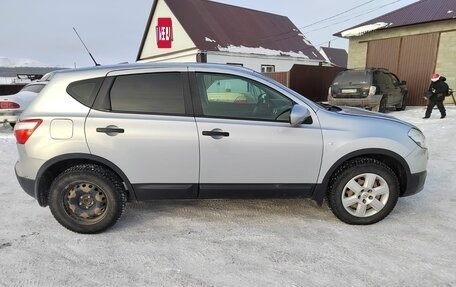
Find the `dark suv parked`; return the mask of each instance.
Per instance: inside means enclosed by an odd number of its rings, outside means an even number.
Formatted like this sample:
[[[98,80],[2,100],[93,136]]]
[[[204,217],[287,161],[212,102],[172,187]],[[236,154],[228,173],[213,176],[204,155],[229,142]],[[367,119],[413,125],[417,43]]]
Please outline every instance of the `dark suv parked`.
[[[343,105],[360,107],[381,112],[385,112],[388,107],[393,107],[397,110],[404,110],[406,107],[407,96],[408,92],[405,81],[400,81],[398,77],[386,69],[380,68],[370,68],[366,69],[357,69],[342,71],[336,76],[329,90],[328,97],[328,102],[333,105]]]

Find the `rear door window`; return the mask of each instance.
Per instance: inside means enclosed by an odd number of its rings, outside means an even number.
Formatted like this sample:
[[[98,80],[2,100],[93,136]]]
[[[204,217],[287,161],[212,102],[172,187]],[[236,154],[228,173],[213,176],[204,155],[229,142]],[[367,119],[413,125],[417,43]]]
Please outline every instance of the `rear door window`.
[[[140,74],[120,76],[116,77],[110,92],[111,106],[112,111],[117,112],[124,112],[145,113],[160,114],[185,115],[185,107],[183,85],[183,78],[181,73],[151,73],[149,74]]]

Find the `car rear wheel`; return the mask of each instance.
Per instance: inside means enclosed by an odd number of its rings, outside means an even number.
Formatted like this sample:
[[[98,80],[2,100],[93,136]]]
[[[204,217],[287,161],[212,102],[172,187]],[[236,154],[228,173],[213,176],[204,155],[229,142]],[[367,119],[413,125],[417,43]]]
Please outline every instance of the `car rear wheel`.
[[[407,103],[406,104],[407,100],[407,94],[404,94],[402,98],[402,99],[401,103],[397,106],[396,105],[396,110],[398,111],[402,111],[406,109]]]
[[[387,104],[387,98],[385,97],[383,97],[380,102],[379,105],[378,111],[382,113],[385,113],[386,112]]]
[[[329,206],[334,214],[341,220],[349,224],[358,225],[364,225],[376,223],[386,217],[392,211],[396,204],[399,196],[399,183],[397,177],[391,169],[380,161],[369,158],[360,158],[348,162],[344,164],[337,170],[332,179],[329,190],[328,201]]]
[[[111,171],[105,168],[95,165],[89,164],[73,166],[66,170],[57,177],[52,184],[50,189],[49,202],[50,209],[53,215],[60,224],[72,231],[80,233],[97,233],[103,231],[115,224],[122,214],[126,205],[126,197],[125,190],[119,178]]]

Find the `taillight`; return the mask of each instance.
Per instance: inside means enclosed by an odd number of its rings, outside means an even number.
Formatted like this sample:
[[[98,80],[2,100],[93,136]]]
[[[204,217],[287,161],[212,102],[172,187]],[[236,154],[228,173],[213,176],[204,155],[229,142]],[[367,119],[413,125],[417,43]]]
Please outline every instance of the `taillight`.
[[[0,109],[16,109],[20,108],[20,105],[18,103],[9,101],[4,101],[0,102]]]
[[[25,144],[26,142],[42,122],[42,120],[40,119],[32,119],[28,120],[20,121],[15,125],[14,131],[17,142],[17,143],[21,144]]]
[[[370,86],[369,91],[369,96],[371,96],[375,95],[376,91],[376,87],[374,86]]]

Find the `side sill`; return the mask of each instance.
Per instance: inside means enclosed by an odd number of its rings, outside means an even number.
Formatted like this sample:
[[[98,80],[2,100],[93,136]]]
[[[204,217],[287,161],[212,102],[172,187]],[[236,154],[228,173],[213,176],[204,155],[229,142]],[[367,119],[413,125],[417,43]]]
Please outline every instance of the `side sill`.
[[[311,197],[315,184],[200,184],[199,198],[207,199],[222,198],[271,198],[294,197],[303,197],[307,198]]]
[[[136,195],[136,200],[141,201],[153,200],[164,199],[192,199],[197,198],[198,190],[198,184],[133,184],[133,188]]]

